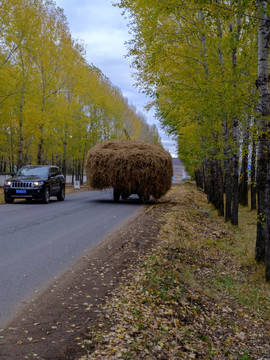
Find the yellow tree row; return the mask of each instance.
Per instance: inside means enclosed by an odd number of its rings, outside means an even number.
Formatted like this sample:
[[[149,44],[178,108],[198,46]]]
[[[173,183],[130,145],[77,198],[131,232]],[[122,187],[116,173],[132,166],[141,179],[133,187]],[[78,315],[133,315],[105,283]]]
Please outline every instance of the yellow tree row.
[[[145,120],[114,85],[95,66],[87,64],[83,46],[72,39],[67,22],[62,10],[56,7],[53,1],[34,0],[2,0],[0,11],[0,171],[10,171],[27,163],[42,164],[50,162],[60,165],[64,172],[71,171],[82,172],[86,153],[90,147],[103,139],[112,139],[124,137],[123,129],[126,128],[131,137],[159,143],[160,140],[155,127],[148,126]]]
[[[267,0],[136,0],[119,0],[118,6],[128,12],[134,37],[130,42],[130,52],[140,85],[151,94],[163,127],[178,138],[178,152],[190,174],[195,176],[200,187],[204,188],[210,202],[214,204],[226,221],[231,220],[233,225],[238,225],[238,204],[248,206],[248,184],[251,190],[251,209],[255,209],[257,200],[258,218],[255,257],[258,262],[264,262],[266,266],[266,280],[270,282],[270,91],[269,87],[270,45],[270,6]]]
[[[130,26],[134,36],[130,42],[129,54],[133,59],[133,64],[137,72],[137,81],[143,89],[151,94],[162,126],[178,138],[178,152],[190,175],[194,176],[197,169],[202,168],[210,201],[217,204],[220,214],[224,215],[223,188],[226,188],[226,197],[225,218],[236,225],[238,221],[238,202],[239,164],[240,156],[243,152],[243,140],[248,120],[255,113],[257,98],[255,83],[256,79],[256,49],[257,39],[256,22],[257,24],[255,1],[237,0],[228,1],[222,0],[176,0],[121,0],[118,5],[130,15]],[[211,185],[219,182],[211,180],[212,173],[224,170],[225,184],[220,183],[219,189],[212,189]],[[222,181],[223,174],[218,174]]]

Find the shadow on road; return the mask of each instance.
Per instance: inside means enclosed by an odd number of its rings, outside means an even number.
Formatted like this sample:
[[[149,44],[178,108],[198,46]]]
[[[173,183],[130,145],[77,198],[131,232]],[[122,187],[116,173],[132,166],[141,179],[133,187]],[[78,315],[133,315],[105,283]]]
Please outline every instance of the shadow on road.
[[[91,202],[107,204],[112,204],[119,205],[119,206],[124,204],[127,205],[152,205],[156,204],[156,201],[152,200],[145,202],[144,202],[137,198],[129,198],[131,199],[123,200],[119,200],[119,202],[114,202],[114,200],[112,199],[104,199],[92,200]]]

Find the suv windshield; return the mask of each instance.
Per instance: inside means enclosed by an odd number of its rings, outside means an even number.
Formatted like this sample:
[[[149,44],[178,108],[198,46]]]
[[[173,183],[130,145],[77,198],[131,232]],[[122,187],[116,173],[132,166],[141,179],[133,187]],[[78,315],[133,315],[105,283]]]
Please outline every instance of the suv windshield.
[[[17,172],[17,176],[39,176],[44,177],[48,176],[48,170],[50,170],[46,167],[23,167]]]

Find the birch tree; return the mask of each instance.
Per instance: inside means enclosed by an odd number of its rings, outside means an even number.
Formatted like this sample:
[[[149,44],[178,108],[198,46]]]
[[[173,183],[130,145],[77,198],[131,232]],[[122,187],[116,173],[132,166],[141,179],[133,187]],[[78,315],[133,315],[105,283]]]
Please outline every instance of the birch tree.
[[[165,130],[177,137],[181,135],[185,126],[194,122],[205,128],[213,130],[201,139],[201,146],[205,151],[202,167],[207,165],[208,183],[217,184],[215,180],[211,180],[212,176],[217,176],[218,172],[210,164],[224,160],[225,166],[226,209],[225,218],[236,225],[238,221],[238,185],[240,125],[245,122],[252,106],[252,100],[248,90],[255,79],[255,58],[254,51],[250,55],[250,49],[255,49],[255,39],[247,35],[252,33],[253,23],[246,15],[247,6],[245,2],[209,1],[199,1],[177,2],[172,0],[166,2],[149,0],[145,2],[141,1],[122,0],[118,5],[129,13],[131,17],[130,24],[134,37],[130,43],[129,55],[133,57],[133,64],[137,72],[137,84],[153,97],[152,103],[157,109],[157,115]],[[208,185],[209,197],[220,206],[222,202],[210,195],[217,192]],[[221,181],[219,191],[223,200],[223,186]],[[180,145],[178,151],[180,157],[184,154]],[[232,163],[234,171],[230,172]],[[213,147],[211,152],[209,146]]]
[[[258,74],[257,85],[260,96],[260,99],[258,104],[259,124],[258,153],[257,183],[258,191],[258,217],[257,230],[256,253],[256,260],[265,262],[266,268],[266,280],[270,281],[270,206],[269,202],[270,198],[270,151],[269,134],[270,97],[268,81],[269,73],[269,44],[270,34],[268,1],[257,1],[258,11],[258,16],[259,20],[258,29]]]

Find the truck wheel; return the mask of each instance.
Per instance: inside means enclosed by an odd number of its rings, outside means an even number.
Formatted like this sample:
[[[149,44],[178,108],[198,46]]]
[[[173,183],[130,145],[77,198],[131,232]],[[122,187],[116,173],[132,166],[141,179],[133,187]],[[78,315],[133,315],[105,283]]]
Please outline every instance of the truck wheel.
[[[151,195],[148,194],[144,195],[143,200],[144,201],[149,201],[150,200],[150,196]]]
[[[127,200],[129,197],[129,192],[127,191],[123,191],[121,195],[121,197],[123,200]]]
[[[145,194],[141,195],[140,193],[139,197],[141,201],[146,202],[150,200],[150,195],[149,194]]]
[[[116,189],[114,189],[113,192],[113,196],[114,202],[118,202],[120,198],[120,191]]]

